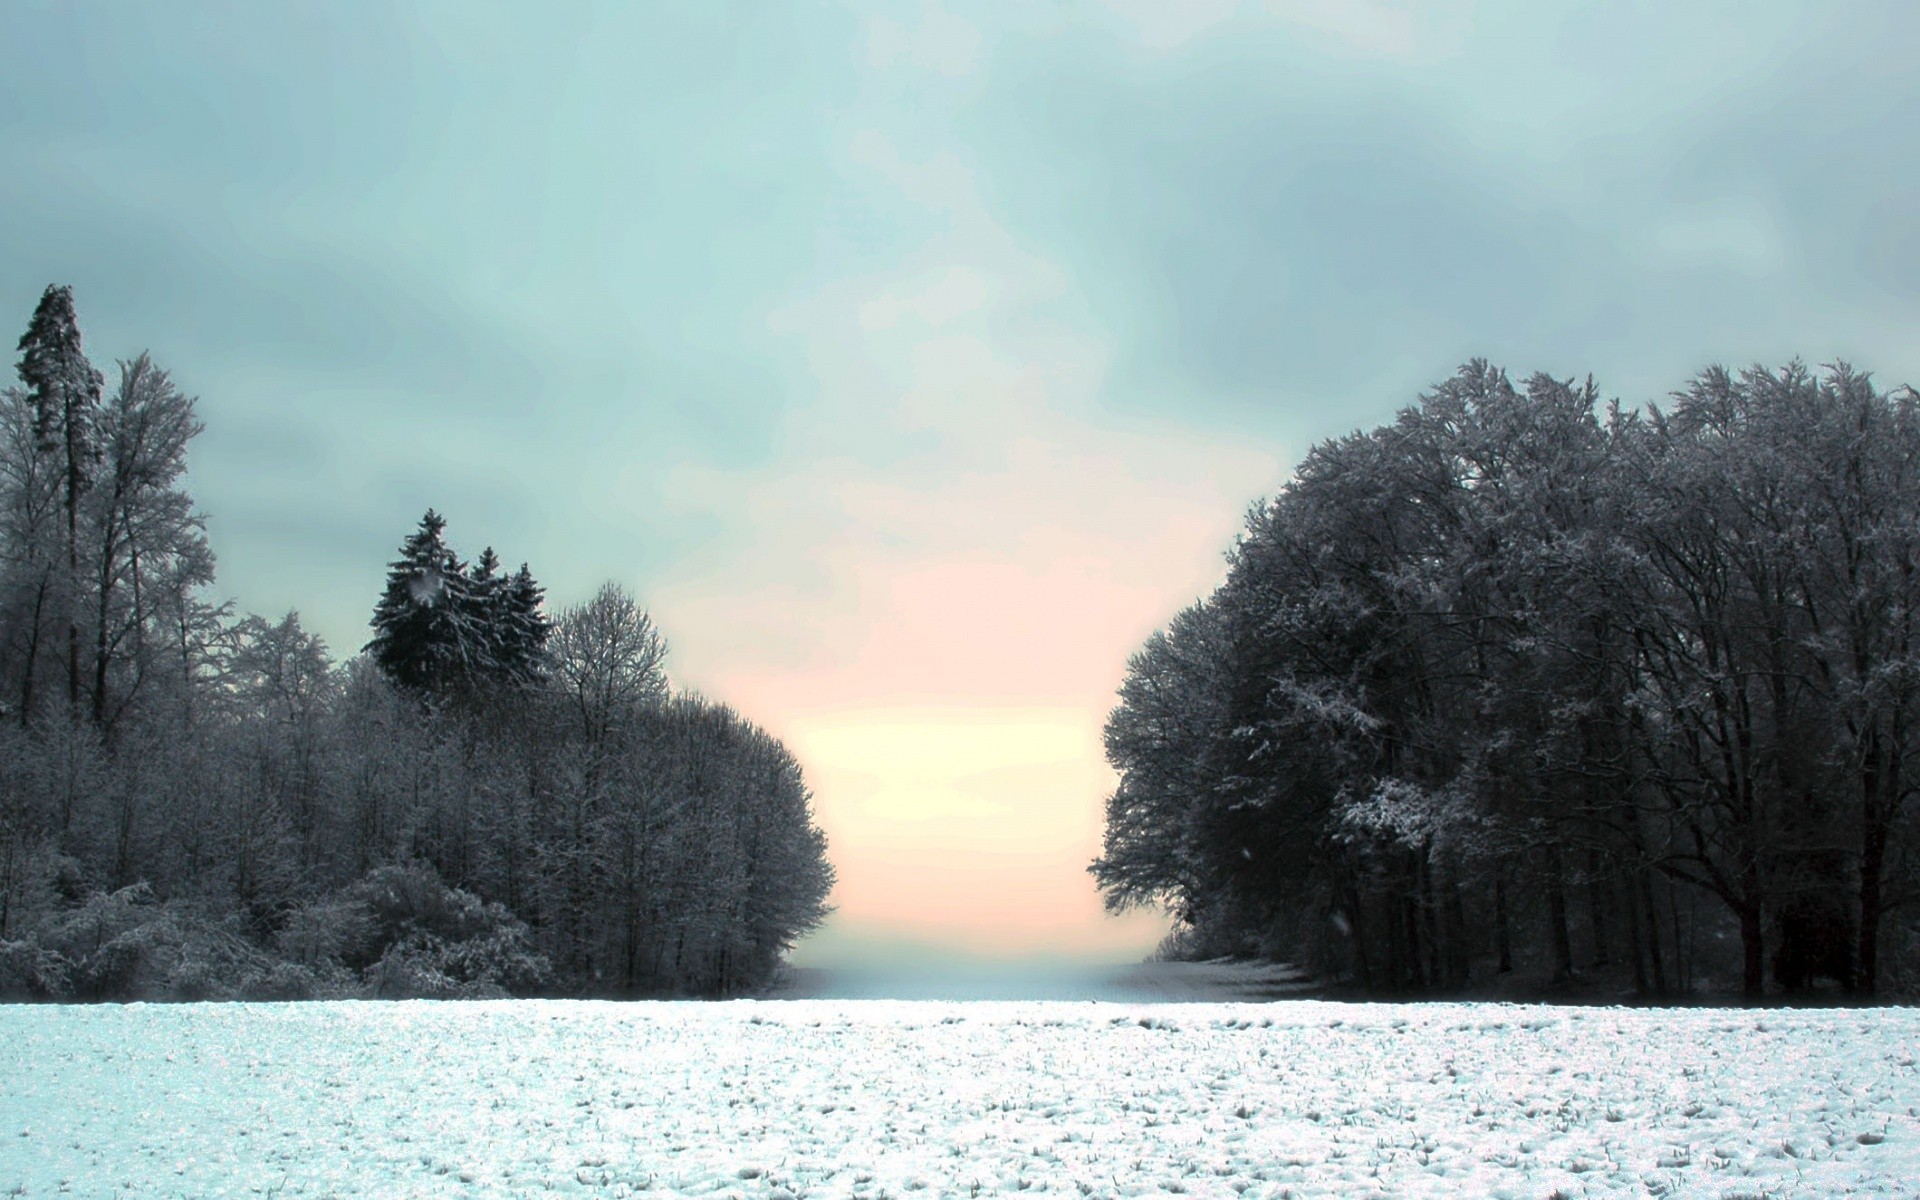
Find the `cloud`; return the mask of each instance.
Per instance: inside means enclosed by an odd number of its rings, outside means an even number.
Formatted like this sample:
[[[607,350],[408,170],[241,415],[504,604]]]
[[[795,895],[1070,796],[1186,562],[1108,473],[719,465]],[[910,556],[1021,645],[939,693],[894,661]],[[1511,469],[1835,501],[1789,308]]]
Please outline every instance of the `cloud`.
[[[982,38],[976,25],[939,5],[923,2],[914,16],[906,20],[875,16],[866,23],[865,50],[867,65],[883,70],[909,69],[958,79],[973,73],[979,65]]]
[[[1266,12],[1284,22],[1311,29],[1336,44],[1366,56],[1392,60],[1431,60],[1458,52],[1474,6],[1459,0],[1445,4],[1426,4],[1411,0],[1267,0]]]
[[[1288,31],[1306,30],[1327,46],[1367,58],[1404,61],[1432,60],[1459,52],[1475,6],[1469,3],[1423,4],[1410,0],[1225,0],[1185,0],[1176,4],[1159,0],[1100,0],[1098,7],[1110,27],[1127,40],[1150,51],[1180,50],[1221,35],[1226,27],[1257,18]]]
[[[1777,219],[1755,200],[1746,197],[1730,197],[1724,202],[1681,209],[1651,223],[1647,233],[1645,254],[1650,262],[1663,265],[1714,269],[1758,279],[1773,278],[1796,265]]]
[[[871,330],[892,329],[905,319],[916,319],[928,327],[936,328],[950,324],[984,307],[992,298],[989,283],[977,272],[965,267],[953,267],[938,279],[924,286],[910,289],[905,295],[889,292],[860,306],[859,320],[862,327]]]
[[[1184,0],[1180,3],[1165,3],[1160,0],[1101,0],[1100,7],[1123,35],[1147,49],[1166,50],[1181,47],[1210,34],[1233,19],[1243,8],[1242,0]]]

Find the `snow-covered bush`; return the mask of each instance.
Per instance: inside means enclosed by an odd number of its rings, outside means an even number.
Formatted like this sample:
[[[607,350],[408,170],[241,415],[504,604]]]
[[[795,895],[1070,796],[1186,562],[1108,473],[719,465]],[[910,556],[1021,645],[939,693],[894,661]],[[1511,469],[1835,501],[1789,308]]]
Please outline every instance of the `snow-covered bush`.
[[[95,891],[85,897],[77,907],[52,917],[40,930],[39,943],[70,962],[70,993],[81,999],[133,999],[133,990],[141,981],[153,982],[157,971],[149,961],[154,944],[163,940],[151,926],[170,921],[170,913],[156,901],[150,886],[143,881],[111,892]]]
[[[359,967],[375,995],[386,997],[469,997],[531,992],[544,987],[551,980],[551,964],[533,945],[530,929],[506,908],[445,884],[429,865],[413,864],[378,869],[348,889],[342,898],[364,911],[366,936],[356,945],[348,948],[340,961]]]
[[[268,1001],[288,1001],[318,998],[321,990],[318,977],[312,968],[296,963],[281,962],[274,964],[263,974],[251,980],[242,997],[247,1000]]]
[[[72,964],[57,952],[48,949],[32,938],[0,940],[0,1001],[31,999],[63,999],[70,993]]]
[[[336,967],[349,958],[363,953],[374,937],[373,918],[368,906],[359,899],[334,896],[297,906],[287,915],[276,940],[279,951],[290,963],[317,970],[330,966]]]
[[[170,958],[159,993],[145,993],[150,998],[181,1000],[241,999],[251,996],[258,982],[272,975],[278,964],[254,944],[231,929],[179,911],[165,926],[156,929],[156,934],[172,935],[169,939],[154,938],[151,952],[157,960]]]
[[[119,1000],[199,1000],[230,999],[246,995],[274,970],[274,960],[227,922],[212,920],[182,901],[159,901],[144,881],[112,892],[95,891],[72,909],[49,918],[33,942],[43,982],[65,984],[59,993],[82,999]],[[13,959],[24,962],[24,951]]]

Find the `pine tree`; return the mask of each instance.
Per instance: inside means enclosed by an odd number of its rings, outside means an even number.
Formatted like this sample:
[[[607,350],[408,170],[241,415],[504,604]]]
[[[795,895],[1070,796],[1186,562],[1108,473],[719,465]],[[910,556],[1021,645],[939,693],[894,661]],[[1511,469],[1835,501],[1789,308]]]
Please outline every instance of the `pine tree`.
[[[63,482],[67,571],[66,599],[69,706],[77,714],[80,704],[80,638],[78,602],[80,499],[91,483],[91,471],[99,456],[95,426],[104,377],[85,357],[70,286],[49,285],[17,347],[22,355],[16,367],[33,407],[33,431],[40,452],[56,455]]]
[[[51,450],[65,443],[69,463],[81,466],[98,458],[98,448],[93,443],[93,419],[103,388],[103,376],[85,357],[70,286],[51,285],[46,289],[17,348],[23,354],[16,367],[34,405],[34,431],[43,449]]]
[[[443,538],[445,519],[430,508],[391,564],[387,584],[370,622],[376,633],[366,646],[384,673],[399,687],[422,696],[446,696],[467,677],[466,660],[471,651],[466,633],[472,617],[470,577]]]
[[[523,563],[506,587],[501,665],[506,677],[517,683],[532,684],[545,678],[546,644],[553,625],[541,610],[545,591],[534,581],[527,564]]]
[[[481,686],[503,672],[508,652],[505,629],[510,579],[500,574],[499,558],[489,545],[468,571],[462,613],[462,633],[467,645],[465,661],[470,685]]]
[[[430,509],[391,565],[387,586],[371,620],[376,634],[367,646],[386,675],[404,689],[423,696],[477,701],[496,691],[535,683],[544,678],[545,645],[551,625],[541,610],[544,593],[524,563],[512,577],[500,573],[498,557],[490,546],[470,567],[444,542],[444,519]]]
[[[488,546],[469,570],[469,576],[475,585],[477,594],[486,594],[499,589],[507,581],[499,573],[500,562],[492,546]]]

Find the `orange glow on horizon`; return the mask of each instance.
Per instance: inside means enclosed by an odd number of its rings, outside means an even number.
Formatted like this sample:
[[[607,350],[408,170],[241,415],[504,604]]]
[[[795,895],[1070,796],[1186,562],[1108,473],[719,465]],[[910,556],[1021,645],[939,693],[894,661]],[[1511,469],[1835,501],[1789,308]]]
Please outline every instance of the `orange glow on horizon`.
[[[1099,716],[1082,709],[856,709],[808,715],[787,730],[787,739],[807,771],[841,879],[834,925],[874,937],[948,944],[968,953],[1136,957],[1157,942],[1166,922],[1151,915],[1115,921],[1105,918],[1086,866],[1099,850],[1103,799],[1114,779],[1099,755]]]

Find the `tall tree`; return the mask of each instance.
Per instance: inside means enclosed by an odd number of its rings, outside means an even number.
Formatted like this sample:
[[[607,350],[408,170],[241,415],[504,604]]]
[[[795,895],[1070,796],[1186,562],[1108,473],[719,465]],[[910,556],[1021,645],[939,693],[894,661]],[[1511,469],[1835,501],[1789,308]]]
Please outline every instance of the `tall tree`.
[[[0,605],[0,677],[6,687],[4,703],[23,727],[33,724],[41,701],[42,662],[54,649],[63,582],[60,473],[35,432],[37,411],[26,390],[11,386],[0,396],[0,499]]]
[[[81,691],[81,638],[79,601],[81,497],[88,490],[99,454],[95,426],[104,377],[85,357],[71,287],[51,285],[45,291],[18,346],[21,356],[16,367],[34,410],[33,429],[40,451],[55,455],[60,474],[65,517],[66,587],[63,599],[66,621],[68,696],[71,713],[79,714]]]
[[[94,642],[91,688],[93,721],[106,729],[140,690],[158,650],[153,628],[159,614],[192,602],[191,591],[213,581],[213,557],[205,536],[204,521],[181,486],[189,443],[204,429],[195,416],[193,399],[181,393],[168,375],[144,354],[120,364],[120,381],[98,421],[102,455],[98,481],[92,491],[87,536],[91,569],[88,584]]]

